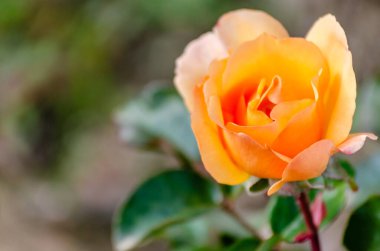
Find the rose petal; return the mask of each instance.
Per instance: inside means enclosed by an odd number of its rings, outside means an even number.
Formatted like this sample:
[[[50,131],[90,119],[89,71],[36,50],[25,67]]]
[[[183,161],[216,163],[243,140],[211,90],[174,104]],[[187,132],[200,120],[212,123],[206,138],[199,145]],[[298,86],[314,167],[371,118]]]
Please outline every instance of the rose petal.
[[[281,178],[283,171],[287,164],[286,162],[282,160],[273,153],[270,149],[262,147],[248,136],[242,133],[234,133],[227,130],[223,130],[224,139],[226,146],[226,148],[235,162],[247,172],[252,175],[261,178],[266,178],[277,179]]]
[[[348,49],[347,40],[344,31],[335,18],[335,17],[329,14],[319,19],[313,26],[305,38],[317,45],[325,56],[329,64],[330,78],[329,84],[321,89],[325,89],[324,107],[325,111],[323,120],[326,121],[324,132],[324,138],[330,139],[337,145],[346,139],[351,129],[353,116],[355,109],[356,87],[356,82],[355,75],[353,70],[351,53]]]
[[[192,110],[193,102],[193,88],[202,81],[207,74],[210,63],[214,60],[223,58],[227,56],[227,52],[224,46],[218,37],[213,32],[208,32],[188,44],[184,52],[176,61],[176,65],[174,82],[178,91],[179,91],[185,102],[185,103],[190,111]]]
[[[207,108],[208,114],[213,122],[220,126],[220,127],[224,127],[225,123],[225,119],[223,114],[221,101],[219,97],[220,95],[221,84],[222,84],[221,80],[223,73],[225,69],[227,60],[214,60],[210,65],[209,71],[209,75],[208,79],[204,83],[203,91]]]
[[[288,33],[281,23],[266,13],[261,11],[245,9],[240,9],[224,14],[219,20],[214,30],[214,31],[221,39],[229,49],[235,48],[242,43],[256,38],[263,33],[269,34],[279,38],[288,37]]]
[[[206,169],[217,182],[230,185],[240,184],[249,178],[249,174],[242,170],[234,164],[224,147],[221,139],[219,135],[220,128],[214,123],[210,119],[208,116],[203,94],[202,85],[195,88],[194,99],[194,108],[191,114],[192,128],[197,140],[203,163]]]
[[[308,107],[313,104],[313,100],[307,99],[302,99],[302,100],[283,102],[275,106],[271,112],[270,117],[275,121],[266,125],[248,126],[243,126],[232,123],[228,123],[227,126],[228,129],[237,133],[241,132],[247,134],[252,138],[258,143],[262,145],[272,145],[274,141],[282,130],[283,130],[292,118],[304,110]]]
[[[268,195],[271,195],[276,192],[287,182],[305,180],[317,177],[321,175],[326,168],[331,154],[334,149],[334,145],[332,141],[324,139],[317,142],[312,145],[300,153],[294,158],[292,160],[285,169],[282,176],[282,179],[274,184],[268,191]]]
[[[372,140],[377,140],[378,137],[375,135],[371,133],[355,133],[357,134],[352,134],[341,144],[337,147],[339,150],[341,152],[349,155],[354,153],[360,150],[363,146],[365,142],[366,138],[368,138]]]
[[[312,103],[312,104],[292,117],[288,122],[285,127],[278,136],[271,147],[276,151],[288,157],[292,158],[305,149],[320,139],[321,137],[322,130],[320,122],[320,116],[317,111],[317,107],[316,103]]]
[[[312,43],[300,38],[291,38],[277,39],[264,33],[256,39],[245,43],[238,47],[230,56],[223,78],[223,85],[222,94],[225,100],[233,99],[243,88],[251,87],[254,91],[263,78],[268,82],[278,75],[281,79],[281,92],[276,94],[276,101],[279,102],[291,101],[305,98],[314,99],[314,92],[311,82],[320,73],[321,69],[328,69],[326,61],[322,53],[317,46]],[[328,70],[324,70],[321,77],[321,82],[328,74]]]

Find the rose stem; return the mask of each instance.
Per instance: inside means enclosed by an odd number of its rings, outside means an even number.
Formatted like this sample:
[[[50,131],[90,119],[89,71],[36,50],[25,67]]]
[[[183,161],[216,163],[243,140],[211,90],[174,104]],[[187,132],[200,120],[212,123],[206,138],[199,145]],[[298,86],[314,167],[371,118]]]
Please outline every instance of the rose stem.
[[[297,199],[302,213],[307,226],[311,234],[311,243],[312,251],[321,251],[321,249],[319,239],[318,230],[316,226],[313,221],[312,215],[310,209],[308,199],[306,193],[302,191]]]
[[[233,218],[244,228],[253,236],[259,239],[259,240],[263,240],[262,239],[259,233],[249,224],[248,224],[236,210],[229,200],[224,200],[222,203],[222,209]]]

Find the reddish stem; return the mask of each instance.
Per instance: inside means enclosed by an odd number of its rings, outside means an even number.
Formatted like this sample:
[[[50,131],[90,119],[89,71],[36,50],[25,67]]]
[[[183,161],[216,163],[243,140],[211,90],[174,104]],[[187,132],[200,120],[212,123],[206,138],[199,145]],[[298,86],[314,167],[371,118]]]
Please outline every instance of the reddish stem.
[[[306,224],[310,233],[310,238],[312,251],[321,251],[320,243],[319,240],[318,229],[315,224],[314,224],[312,215],[310,210],[309,203],[307,196],[304,192],[301,192],[301,193],[297,199],[302,213]]]

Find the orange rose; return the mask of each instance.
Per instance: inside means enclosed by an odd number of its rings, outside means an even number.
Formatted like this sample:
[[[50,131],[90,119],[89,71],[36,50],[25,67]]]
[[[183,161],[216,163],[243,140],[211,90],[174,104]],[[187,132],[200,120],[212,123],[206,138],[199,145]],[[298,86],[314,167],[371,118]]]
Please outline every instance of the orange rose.
[[[279,22],[264,12],[251,10],[237,10],[223,15],[212,32],[208,32],[190,43],[176,63],[175,84],[191,113],[192,126],[205,168],[220,183],[233,185],[244,182],[249,176],[279,180],[269,189],[268,194],[273,194],[287,182],[306,180],[320,176],[327,166],[330,156],[339,151],[350,155],[362,147],[366,138],[377,139],[375,135],[367,133],[349,135],[355,108],[356,83],[351,54],[348,48],[345,32],[332,15],[326,15],[316,22],[305,38],[291,38]]]

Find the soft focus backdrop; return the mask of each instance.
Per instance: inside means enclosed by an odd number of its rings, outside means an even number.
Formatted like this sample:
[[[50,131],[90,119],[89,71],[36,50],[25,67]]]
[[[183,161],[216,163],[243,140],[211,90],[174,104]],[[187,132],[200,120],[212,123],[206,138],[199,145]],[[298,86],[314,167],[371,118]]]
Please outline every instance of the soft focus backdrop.
[[[118,129],[114,121],[115,112],[148,83],[154,80],[170,82],[173,77],[174,62],[188,42],[211,28],[221,14],[229,10],[245,7],[265,10],[283,23],[292,36],[303,36],[318,17],[327,13],[334,14],[347,33],[358,81],[359,103],[354,130],[380,132],[380,120],[378,113],[380,106],[380,87],[377,83],[380,72],[380,1],[373,0],[149,0],[0,0],[0,250],[5,251],[37,250],[42,251],[111,251],[110,228],[113,212],[120,203],[142,179],[163,169],[174,161],[161,154],[134,149],[125,145],[120,139]],[[372,191],[380,191],[378,182],[371,177],[380,176],[380,171],[374,167],[380,166],[379,148],[377,144],[370,141],[359,156],[351,160],[358,165],[359,184],[364,184],[359,192],[362,199]],[[335,239],[340,238],[347,215],[343,215],[334,226],[327,230],[323,236],[327,250],[342,250]],[[246,210],[255,206],[254,199],[242,201],[242,208]],[[157,243],[149,250],[166,250],[164,244]]]

